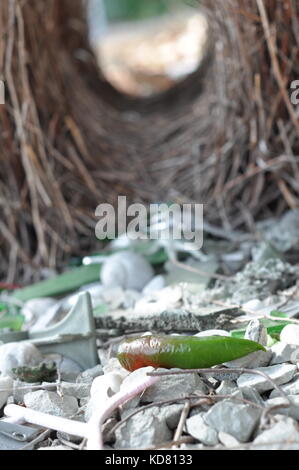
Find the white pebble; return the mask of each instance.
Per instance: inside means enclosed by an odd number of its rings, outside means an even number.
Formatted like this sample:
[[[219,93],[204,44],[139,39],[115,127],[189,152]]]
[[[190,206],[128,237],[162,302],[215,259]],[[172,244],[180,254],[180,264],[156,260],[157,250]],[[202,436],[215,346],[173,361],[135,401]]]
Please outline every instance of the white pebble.
[[[142,291],[144,295],[148,295],[152,293],[160,290],[164,288],[166,284],[165,277],[162,275],[157,275],[144,287],[143,291]]]
[[[103,265],[101,272],[101,280],[103,285],[107,287],[119,286],[125,289],[131,289],[141,291],[149,281],[154,277],[154,272],[150,264],[144,257],[137,253],[127,251],[125,252],[121,252],[110,256]]]
[[[288,324],[290,325],[285,326],[282,331],[280,336],[280,340],[285,343],[297,345],[299,345],[299,325],[292,324]]]
[[[42,362],[43,358],[39,351],[34,345],[29,342],[14,342],[12,343],[8,343],[0,346],[0,372],[4,375],[14,376],[13,375],[12,369],[24,366],[30,367],[39,365]]]
[[[22,314],[24,315],[26,323],[30,323],[37,320],[47,312],[47,310],[57,303],[57,301],[52,298],[36,298],[30,300],[25,303],[22,309]]]

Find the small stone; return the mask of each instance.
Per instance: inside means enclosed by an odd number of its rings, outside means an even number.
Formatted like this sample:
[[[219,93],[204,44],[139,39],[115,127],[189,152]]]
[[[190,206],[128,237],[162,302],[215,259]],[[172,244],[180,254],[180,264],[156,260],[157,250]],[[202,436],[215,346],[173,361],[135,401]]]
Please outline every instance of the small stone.
[[[201,414],[197,414],[187,419],[186,424],[186,432],[199,441],[208,446],[213,446],[219,443],[217,436],[217,432],[212,428],[206,424]]]
[[[182,404],[172,404],[170,405],[164,405],[160,407],[158,406],[154,406],[151,408],[156,416],[159,416],[162,420],[166,422],[167,426],[170,430],[175,430],[179,422],[180,418],[184,405]],[[121,414],[121,418],[123,419],[129,416],[134,410],[128,408],[122,410]]]
[[[61,397],[55,392],[39,390],[41,391],[37,391],[28,393],[24,396],[24,402],[25,406],[32,409],[36,411],[40,411],[46,413],[56,416],[65,417],[69,418],[74,416],[78,411],[78,403],[76,398],[68,396]]]
[[[288,396],[292,404],[289,407],[285,408],[277,408],[277,414],[278,413],[282,415],[285,415],[292,418],[296,420],[299,420],[299,396],[295,395]],[[268,399],[266,403],[267,407],[277,406],[277,407],[281,404],[284,405],[286,404],[286,400],[281,397],[277,397],[277,398]],[[272,412],[275,414],[276,410]]]
[[[243,400],[243,394],[242,390],[238,389],[236,389],[233,393],[232,391],[231,397],[239,400]]]
[[[78,383],[87,384],[91,384],[95,378],[101,375],[103,375],[103,368],[100,364],[90,369],[85,370],[85,371],[80,373],[77,378],[76,381]]]
[[[242,389],[243,398],[249,401],[261,406],[265,406],[265,402],[257,391],[256,389],[249,387],[242,387],[241,391]]]
[[[108,258],[104,263],[101,270],[101,280],[103,285],[107,287],[119,286],[125,289],[131,289],[139,291],[145,287],[154,276],[154,272],[148,261],[141,255],[137,253],[128,251],[123,251],[110,256]]]
[[[252,319],[249,323],[246,329],[244,338],[249,340],[254,341],[264,346],[268,345],[267,344],[267,330],[266,328],[261,321],[257,319]]]
[[[299,362],[299,348],[298,346],[294,344],[290,344],[280,341],[272,346],[271,350],[273,354],[270,365],[281,364],[286,362],[290,362],[295,364]]]
[[[268,366],[271,360],[272,356],[272,352],[270,351],[258,351],[254,352],[235,360],[224,363],[225,367],[236,368],[249,368],[254,369]]]
[[[295,395],[299,394],[299,374],[296,374],[292,380],[292,381],[286,384],[281,386],[281,389],[288,395]],[[280,396],[279,392],[275,389],[271,392],[269,399],[270,398],[274,398]]]
[[[257,369],[267,374],[277,385],[281,385],[289,382],[293,377],[297,370],[297,366],[290,364],[279,364],[273,366],[265,367]],[[274,388],[273,384],[263,377],[259,375],[245,373],[238,378],[237,383],[240,388],[245,387],[251,387],[255,388],[258,392],[262,393],[266,391],[271,390]]]
[[[255,368],[268,366],[270,362],[272,355],[272,351],[257,351],[252,353],[238,359],[225,363],[226,367],[245,368]],[[267,331],[263,324],[257,319],[255,319],[250,321],[246,329],[245,335],[245,339],[251,340],[256,342],[264,346],[268,345],[267,344]]]
[[[299,325],[292,324],[288,324],[290,325],[285,326],[281,332],[280,337],[280,339],[282,342],[294,345],[299,345]]]
[[[144,287],[142,292],[144,295],[148,295],[164,288],[166,284],[165,277],[162,275],[158,275],[154,277],[153,278],[149,283]]]
[[[224,380],[232,381],[236,381],[240,374],[239,372],[234,372],[234,368],[229,369],[229,368],[224,369],[224,367],[221,372],[217,372],[211,371],[211,375],[209,376],[208,380],[213,388],[219,386],[219,381],[226,381]]]
[[[221,431],[218,433],[218,437],[219,441],[226,447],[229,448],[240,446],[240,441],[239,441],[233,436],[227,433]]]
[[[146,448],[150,446],[161,444],[170,441],[173,433],[168,428],[166,422],[161,415],[157,414],[157,409],[150,408],[139,413],[134,416],[122,426],[116,430],[116,436],[115,449],[125,449],[130,448],[134,449],[139,448]]]
[[[35,391],[36,391],[36,386],[41,387],[40,383],[30,383],[22,382],[18,380],[14,380],[13,383],[13,394],[14,402],[18,404],[20,404],[24,403],[24,396],[29,393]]]
[[[63,395],[67,396],[71,396],[76,398],[78,399],[89,398],[90,395],[91,385],[90,383],[74,383],[66,382],[62,381],[61,383],[60,381],[59,387]],[[42,385],[44,387],[48,390],[52,390],[49,387],[53,386],[53,391],[55,391],[57,387],[57,384],[53,384],[45,382],[43,382]]]
[[[261,412],[260,410],[249,405],[239,404],[231,400],[224,400],[224,401],[217,403],[208,411],[204,417],[204,421],[210,426],[219,432],[225,432],[233,436],[241,442],[247,442],[250,438],[253,432],[257,426],[260,418]]]
[[[173,405],[169,405],[160,407],[152,407],[157,409],[157,414],[158,414],[164,419],[165,419],[167,425],[170,430],[175,430],[179,422],[182,411],[184,407],[184,405],[178,404],[171,404]]]
[[[58,354],[46,354],[43,362],[55,362],[60,375],[61,380],[69,382],[75,382],[78,376],[82,371],[82,367],[78,363],[71,359],[67,357],[62,357]]]
[[[0,409],[5,405],[9,396],[11,395],[13,386],[13,379],[9,376],[0,376]]]
[[[39,365],[43,361],[43,357],[39,351],[34,345],[29,342],[25,342],[16,342],[4,344],[0,346],[0,372],[4,375],[8,375],[13,377],[12,369],[25,366],[29,367]]]
[[[289,444],[295,442],[299,444],[299,440],[298,423],[294,420],[290,418],[286,417],[281,417],[278,423],[275,424],[271,429],[264,431],[257,436],[253,442],[255,444],[265,444],[265,447],[259,448],[260,450],[264,449],[269,451],[269,444],[274,443],[274,450],[279,450],[283,444],[291,445]]]
[[[230,395],[238,389],[236,383],[230,380],[223,380],[220,385],[216,390],[216,394],[221,395]]]
[[[227,398],[232,398],[243,399],[243,395],[242,390],[235,386],[234,388],[227,387],[227,392],[229,393],[222,393],[221,390],[221,384],[216,391],[216,394],[219,395],[227,395],[226,399]],[[225,387],[222,388],[225,390]],[[217,391],[220,390],[220,393]]]
[[[184,397],[193,393],[196,391],[202,394],[208,394],[208,389],[201,378],[195,372],[194,374],[178,375],[172,375],[164,376],[155,384],[149,387],[144,393],[141,398],[141,403],[147,403],[166,400],[166,398],[170,400]],[[161,369],[157,369],[157,371],[167,371],[167,369]],[[172,371],[180,371],[180,369],[172,369]]]

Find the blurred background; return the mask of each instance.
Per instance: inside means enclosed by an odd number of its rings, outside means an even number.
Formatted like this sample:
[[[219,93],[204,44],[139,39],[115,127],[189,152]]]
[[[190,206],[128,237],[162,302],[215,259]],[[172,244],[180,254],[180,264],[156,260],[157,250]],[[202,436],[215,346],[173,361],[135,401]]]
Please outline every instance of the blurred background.
[[[193,6],[182,0],[154,0],[150,2],[141,0],[107,0],[103,1],[89,0],[89,10],[90,37],[99,59],[100,66],[107,79],[120,91],[136,96],[149,96],[167,90],[197,69],[203,56],[207,33],[207,23],[205,17]]]

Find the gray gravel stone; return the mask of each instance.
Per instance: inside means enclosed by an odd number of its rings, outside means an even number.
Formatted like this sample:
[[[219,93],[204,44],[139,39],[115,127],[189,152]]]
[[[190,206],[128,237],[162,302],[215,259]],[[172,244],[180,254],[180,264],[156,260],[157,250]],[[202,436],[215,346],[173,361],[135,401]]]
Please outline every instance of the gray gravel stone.
[[[296,374],[290,382],[286,384],[281,386],[281,389],[288,395],[295,395],[299,394],[299,374]],[[280,396],[280,395],[277,390],[274,389],[271,393],[269,398],[274,398]]]
[[[40,383],[30,383],[22,382],[18,380],[14,380],[13,383],[13,394],[14,402],[17,403],[22,404],[24,401],[24,396],[27,394],[36,390],[36,386],[40,387]]]
[[[202,394],[206,394],[209,390],[202,380],[197,374],[185,374],[183,375],[173,375],[162,377],[158,382],[147,389],[141,398],[141,403],[148,403],[152,402],[161,401],[167,399],[172,400],[170,399],[180,398],[193,393],[196,391]],[[156,369],[159,371],[164,371],[167,369]],[[173,371],[177,370],[178,371],[181,369],[172,369]]]
[[[267,345],[267,329],[259,319],[254,319],[249,322],[249,323],[246,329],[245,335],[244,337],[249,340],[257,342],[262,345],[265,346]]]
[[[57,364],[59,368],[61,376],[61,379],[65,381],[74,382],[78,376],[82,371],[82,369],[80,365],[73,360],[69,358],[65,357],[63,357],[62,361],[58,360]]]
[[[271,443],[275,443],[273,447],[277,450],[281,448],[285,444],[289,445],[292,441],[298,443],[298,449],[299,447],[299,440],[298,423],[294,420],[288,417],[281,417],[278,423],[277,423],[270,429],[263,432],[258,435],[254,440],[254,444],[264,444],[266,446],[258,449],[263,449],[268,450]]]
[[[175,430],[179,422],[182,411],[184,407],[184,405],[178,404],[171,404],[173,405],[169,405],[161,407],[157,410],[157,413],[164,419],[165,419],[167,425],[170,430]]]
[[[268,351],[257,351],[235,360],[225,363],[226,367],[239,368],[255,368],[267,366],[269,365],[272,355],[271,349]],[[245,339],[257,342],[265,347],[267,343],[267,330],[259,320],[255,319],[250,322],[246,330],[245,335]]]
[[[290,364],[280,364],[276,365],[257,369],[269,375],[270,378],[275,381],[275,383],[279,385],[287,383],[292,379],[297,370],[297,366]],[[245,373],[238,378],[237,383],[240,388],[245,387],[252,387],[256,389],[260,393],[270,390],[274,388],[272,384],[265,378],[261,376],[252,374]]]
[[[225,447],[229,448],[236,447],[240,445],[240,442],[233,436],[227,433],[220,431],[218,434],[218,438],[221,444],[222,443]]]
[[[216,390],[216,394],[221,395],[230,395],[237,390],[238,390],[238,388],[235,382],[230,380],[223,380],[220,385]]]
[[[224,401],[217,403],[208,411],[204,417],[205,422],[219,432],[225,432],[233,436],[241,442],[247,442],[250,438],[253,432],[257,426],[261,415],[261,411],[249,405],[238,404],[231,400],[224,400]]]
[[[295,395],[292,395],[288,396],[292,404],[292,405],[287,408],[279,408],[272,413],[276,412],[282,415],[285,415],[292,418],[296,420],[299,420],[299,396]],[[278,406],[281,404],[284,405],[287,401],[281,397],[275,397],[277,398],[268,399],[266,403],[267,407]]]
[[[68,396],[61,397],[55,392],[39,390],[41,391],[37,391],[28,393],[24,396],[24,402],[25,406],[34,410],[39,411],[57,416],[64,417],[72,417],[77,413],[78,409],[78,403],[76,398]]]
[[[90,369],[88,369],[84,371],[79,374],[76,380],[77,383],[80,383],[91,384],[95,378],[104,374],[102,365],[98,365]]]
[[[150,446],[157,445],[170,440],[173,433],[168,428],[166,422],[157,411],[157,409],[150,408],[137,414],[129,420],[116,431],[116,438],[115,447],[116,449],[131,448],[135,449],[138,448],[145,448]]]
[[[257,391],[256,389],[249,387],[242,387],[241,391],[242,389],[243,398],[257,404],[258,405],[265,406],[265,402]]]
[[[43,357],[39,351],[34,345],[29,342],[15,342],[11,343],[4,344],[0,346],[0,372],[4,375],[8,375],[13,377],[12,369],[15,368],[25,366],[37,366],[43,361]]]
[[[235,360],[224,363],[225,366],[232,368],[249,368],[256,369],[256,368],[268,366],[271,360],[272,356],[272,352],[270,350],[268,351],[257,351]]]
[[[217,435],[217,431],[205,423],[202,414],[197,414],[187,419],[186,424],[186,432],[199,441],[208,446],[213,446],[219,443]]]
[[[296,364],[299,360],[299,349],[298,345],[290,344],[281,341],[272,346],[271,350],[273,354],[270,365],[281,364],[286,362],[290,362]]]
[[[142,293],[145,295],[147,295],[159,290],[163,289],[165,287],[166,283],[165,277],[162,275],[157,275],[144,287]]]
[[[125,289],[133,289],[139,291],[145,287],[154,276],[154,272],[148,261],[140,254],[128,251],[124,251],[110,256],[108,258],[103,264],[101,272],[101,280],[103,285],[109,287],[121,287]]]
[[[89,398],[90,394],[91,384],[87,383],[76,383],[64,382],[64,381],[60,383],[60,391],[61,389],[63,395],[67,396],[71,396],[76,398],[78,399]],[[52,391],[56,391],[56,384],[52,383],[43,382],[42,385],[44,387],[48,390]]]
[[[12,394],[13,380],[11,377],[7,376],[0,376],[0,405],[0,409],[6,404],[8,397]],[[5,390],[6,388],[7,390],[6,392]],[[5,391],[1,391],[1,390],[3,390]]]
[[[225,363],[226,367],[239,368],[255,368],[267,366],[269,365],[272,355],[272,351],[257,351],[252,353],[238,359]],[[263,324],[257,319],[255,319],[250,321],[246,329],[245,335],[245,339],[257,342],[262,345],[266,347],[267,341],[267,331]]]
[[[184,405],[182,404],[173,404],[171,405],[166,405],[159,407],[154,405],[151,409],[153,410],[153,414],[160,417],[160,419],[166,422],[167,426],[170,430],[175,430],[179,422],[180,418]],[[123,409],[121,413],[121,418],[123,419],[130,415],[135,410],[129,409]]]

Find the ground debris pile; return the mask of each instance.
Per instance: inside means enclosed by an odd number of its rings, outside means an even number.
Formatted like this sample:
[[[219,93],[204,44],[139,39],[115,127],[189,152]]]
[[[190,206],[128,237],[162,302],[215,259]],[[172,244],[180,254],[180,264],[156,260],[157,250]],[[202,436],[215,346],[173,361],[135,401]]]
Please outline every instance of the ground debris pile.
[[[132,241],[128,236],[111,243],[108,251],[84,258],[82,266],[27,288],[3,291],[1,295],[0,338],[5,343],[0,345],[0,449],[145,449],[299,449],[299,311],[298,268],[299,252],[297,238],[273,230],[286,217],[296,225],[298,212],[293,210],[280,219],[263,222],[260,232],[269,234],[258,239],[230,243],[207,237],[201,252],[183,251],[181,241],[178,249],[172,240],[170,251],[166,243]],[[138,338],[144,346],[148,338],[161,338],[161,333],[180,344],[191,339],[210,341],[213,347],[208,353],[209,358],[222,344],[255,345],[251,353],[237,353],[232,360],[223,354],[211,365],[186,370],[175,365],[176,357],[170,368],[156,361],[156,365],[142,362],[142,351],[138,358],[139,364],[126,370],[119,354],[120,343]],[[14,432],[25,434],[24,440],[17,440],[7,431],[12,429],[7,417],[22,418],[24,424],[15,424]],[[289,221],[290,234],[295,233]]]

